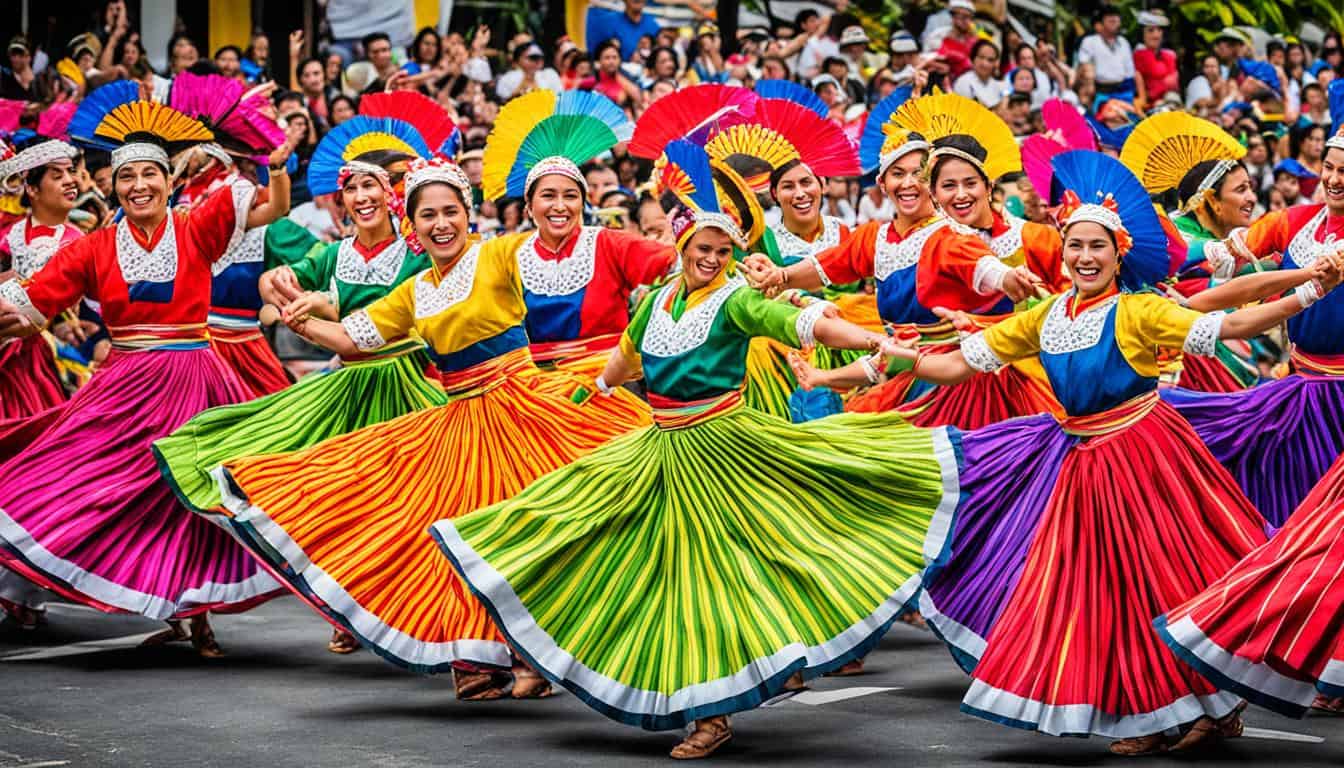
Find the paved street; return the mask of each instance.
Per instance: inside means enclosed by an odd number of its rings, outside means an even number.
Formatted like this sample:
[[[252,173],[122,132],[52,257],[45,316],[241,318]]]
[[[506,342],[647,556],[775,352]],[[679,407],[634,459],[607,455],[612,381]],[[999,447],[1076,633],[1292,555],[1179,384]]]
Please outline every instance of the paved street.
[[[320,768],[451,766],[671,766],[664,753],[678,740],[676,733],[647,733],[603,719],[566,694],[545,701],[465,704],[453,700],[450,679],[410,676],[366,652],[341,658],[326,652],[327,626],[293,599],[283,599],[241,616],[218,618],[216,632],[229,657],[213,662],[200,661],[186,645],[140,650],[135,644],[160,626],[138,618],[107,616],[79,607],[53,606],[49,626],[31,634],[0,624],[0,767],[111,766],[214,766],[234,768],[268,765]],[[1254,710],[1247,715],[1248,736],[1198,758],[1132,761],[1107,755],[1105,739],[1054,739],[1003,728],[958,713],[957,706],[967,681],[932,635],[899,625],[869,661],[870,673],[857,678],[814,680],[812,691],[796,699],[734,718],[737,738],[709,763],[715,766],[897,765],[902,766],[1135,765],[1160,766],[1341,765],[1344,761],[1344,720],[1316,717],[1299,722]]]

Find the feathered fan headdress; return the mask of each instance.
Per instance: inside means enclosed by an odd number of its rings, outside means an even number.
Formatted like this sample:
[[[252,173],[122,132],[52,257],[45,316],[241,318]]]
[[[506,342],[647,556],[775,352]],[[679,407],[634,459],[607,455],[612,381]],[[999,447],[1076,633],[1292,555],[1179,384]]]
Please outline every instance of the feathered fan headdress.
[[[557,173],[575,179],[581,187],[587,187],[577,167],[621,142],[630,141],[633,127],[622,109],[604,95],[587,91],[569,91],[559,94],[542,89],[511,100],[500,110],[484,150],[482,185],[485,198],[522,197],[538,177],[550,173]]]
[[[1173,269],[1166,236],[1157,213],[1142,183],[1118,160],[1097,151],[1073,150],[1054,157],[1054,173],[1064,190],[1064,205],[1059,217],[1066,229],[1071,224],[1088,221],[1100,224],[1114,234],[1122,261],[1118,280],[1122,288],[1133,291],[1156,285],[1169,276]]]
[[[427,158],[431,156],[430,148],[418,131],[407,122],[391,118],[376,118],[363,115],[357,115],[336,126],[320,141],[309,161],[308,178],[309,189],[314,195],[334,193],[339,190],[342,170],[362,155],[379,150],[395,151],[411,157]]]
[[[670,142],[662,154],[665,160],[659,171],[658,188],[675,195],[686,209],[672,221],[678,249],[682,248],[695,232],[708,227],[717,228],[727,233],[739,247],[745,248],[759,237],[764,227],[763,215],[755,196],[737,173],[725,163],[711,159],[702,146],[685,139]]]
[[[359,114],[377,118],[383,117],[397,119],[411,124],[420,134],[434,154],[449,158],[455,157],[460,143],[460,132],[452,117],[444,107],[421,93],[413,91],[396,91],[388,93],[369,94],[360,99]]]
[[[200,142],[212,141],[213,132],[196,120],[166,105],[140,99],[140,85],[130,81],[117,81],[94,90],[80,104],[67,129],[73,141],[86,147],[110,151],[113,171],[126,163],[136,161],[152,161],[169,170],[169,156]]]
[[[227,150],[236,154],[257,157],[267,156],[285,141],[285,134],[275,121],[266,117],[260,110],[267,98],[256,89],[247,90],[245,85],[234,79],[215,74],[199,75],[184,71],[174,78],[169,100],[170,106],[185,114],[198,119],[214,133],[218,143]]]
[[[1193,210],[1245,154],[1247,150],[1232,136],[1215,124],[1187,113],[1172,111],[1150,116],[1138,124],[1125,142],[1120,155],[1121,162],[1136,175],[1150,194],[1160,194],[1176,188],[1195,166],[1210,160],[1220,161],[1201,179],[1198,190],[1190,199],[1180,201],[1182,210]]]
[[[890,119],[895,126],[917,133],[930,143],[953,134],[973,135],[986,150],[987,156],[983,164],[976,163],[992,182],[1006,174],[1022,170],[1022,161],[1019,148],[1010,128],[1002,119],[978,102],[955,93],[942,93],[935,93],[903,102]]]

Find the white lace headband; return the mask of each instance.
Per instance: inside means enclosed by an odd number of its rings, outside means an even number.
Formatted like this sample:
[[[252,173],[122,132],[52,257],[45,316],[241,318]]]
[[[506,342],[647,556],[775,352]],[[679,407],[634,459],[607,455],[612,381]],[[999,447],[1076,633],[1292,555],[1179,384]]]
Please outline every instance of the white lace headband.
[[[455,165],[426,164],[422,166],[413,166],[404,177],[404,187],[407,200],[416,189],[431,183],[444,183],[459,191],[464,199],[469,202],[472,200],[472,190],[470,181],[463,170]]]
[[[890,152],[881,155],[877,177],[881,178],[889,168],[893,164],[905,156],[916,151],[928,151],[932,148],[928,142],[917,140],[909,140]]]
[[[131,142],[113,150],[111,154],[111,164],[114,174],[123,166],[131,162],[144,161],[153,162],[163,167],[166,172],[171,170],[168,156],[166,150],[160,145],[144,142]]]
[[[72,159],[78,156],[79,152],[75,147],[63,141],[57,140],[49,140],[24,149],[4,164],[5,175],[21,174],[55,161],[63,159]]]
[[[1077,223],[1084,222],[1096,223],[1110,231],[1115,232],[1124,229],[1122,220],[1117,212],[1100,204],[1083,204],[1072,212],[1065,224],[1065,228]]]
[[[538,161],[529,171],[526,177],[524,188],[525,195],[529,193],[534,183],[543,176],[552,174],[564,176],[577,182],[586,197],[587,187],[586,180],[577,165],[568,158],[561,156],[551,156]]]
[[[1225,175],[1238,165],[1238,161],[1225,159],[1217,162],[1201,181],[1194,194],[1184,202],[1181,209],[1183,213],[1191,211],[1203,200],[1206,193],[1212,190]]]

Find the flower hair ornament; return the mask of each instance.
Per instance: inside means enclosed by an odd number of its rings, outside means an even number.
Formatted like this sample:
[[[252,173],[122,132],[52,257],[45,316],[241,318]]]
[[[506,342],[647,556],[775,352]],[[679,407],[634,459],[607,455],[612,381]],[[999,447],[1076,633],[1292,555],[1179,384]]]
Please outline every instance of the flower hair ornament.
[[[1118,257],[1123,259],[1133,247],[1133,241],[1119,214],[1119,207],[1113,196],[1108,194],[1098,203],[1083,203],[1076,193],[1071,190],[1065,190],[1059,217],[1065,228],[1080,222],[1091,222],[1106,228],[1115,238]]]

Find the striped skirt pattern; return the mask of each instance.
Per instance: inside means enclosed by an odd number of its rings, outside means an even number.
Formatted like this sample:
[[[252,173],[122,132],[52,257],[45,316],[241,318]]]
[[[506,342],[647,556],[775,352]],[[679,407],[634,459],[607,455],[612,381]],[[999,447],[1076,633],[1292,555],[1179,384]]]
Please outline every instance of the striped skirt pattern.
[[[793,673],[818,674],[867,654],[914,597],[924,564],[938,561],[957,499],[958,433],[913,429],[895,414],[868,416],[844,414],[796,425],[739,404],[708,418],[636,431],[545,477],[511,500],[458,519],[436,522],[432,532],[512,644],[533,666],[609,718],[653,730],[678,728],[691,720],[748,709],[776,694]]]
[[[382,357],[348,364],[334,371],[315,374],[280,392],[244,403],[202,411],[170,436],[156,441],[152,447],[161,473],[183,503],[197,511],[217,509],[222,501],[211,471],[230,459],[300,450],[327,439],[447,401],[441,386],[424,375],[427,359],[419,342],[408,342]]]
[[[583,390],[575,378],[560,372],[539,373],[521,349],[525,367],[448,402],[316,444],[302,451],[230,461],[218,471],[229,516],[211,516],[227,527],[329,621],[355,634],[363,644],[394,664],[419,672],[445,672],[454,661],[509,666],[511,657],[482,606],[468,592],[427,533],[431,524],[511,497],[541,475],[575,459],[613,437],[648,422],[647,407],[628,393],[582,399]]]
[[[258,397],[281,391],[290,385],[290,380],[281,362],[259,328],[242,329],[210,327],[211,343],[217,353],[235,372],[240,380]]]
[[[43,334],[0,343],[0,420],[26,417],[66,401],[66,394],[59,377],[57,363],[51,344]]]

